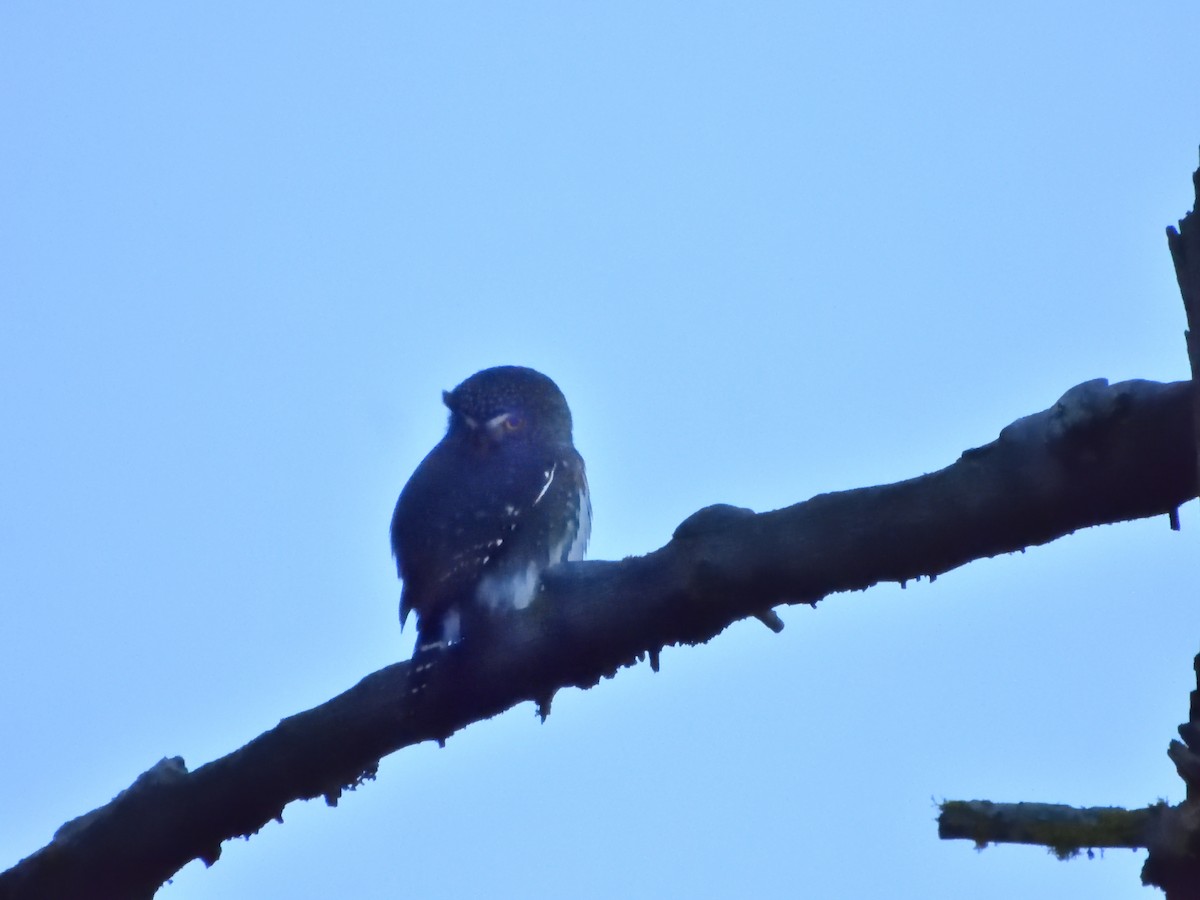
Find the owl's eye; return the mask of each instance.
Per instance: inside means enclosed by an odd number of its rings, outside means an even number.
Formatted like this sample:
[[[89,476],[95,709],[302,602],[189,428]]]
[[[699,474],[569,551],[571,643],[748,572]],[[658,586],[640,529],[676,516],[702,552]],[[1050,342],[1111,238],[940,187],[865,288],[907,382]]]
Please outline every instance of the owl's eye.
[[[513,432],[520,430],[525,424],[525,418],[518,414],[508,414],[503,421],[503,426],[506,431]]]

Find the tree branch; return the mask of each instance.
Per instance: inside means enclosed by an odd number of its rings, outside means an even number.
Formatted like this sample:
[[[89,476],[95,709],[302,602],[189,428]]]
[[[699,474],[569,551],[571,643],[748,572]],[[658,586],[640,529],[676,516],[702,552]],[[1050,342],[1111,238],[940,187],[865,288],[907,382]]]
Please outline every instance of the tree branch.
[[[995,803],[988,801],[949,801],[942,804],[938,820],[938,836],[942,839],[971,839],[981,848],[990,843],[1015,843],[1041,845],[1050,848],[1061,860],[1073,857],[1084,849],[1101,848],[1141,848],[1146,846],[1155,818],[1166,808],[1165,803],[1133,811],[1114,807],[1077,808],[1066,805],[1039,803]]]
[[[0,898],[61,896],[146,897],[193,857],[212,865],[224,840],[255,833],[293,800],[324,796],[332,806],[342,791],[374,776],[380,758],[411,743],[444,739],[459,729],[532,698],[547,715],[554,692],[565,686],[588,687],[648,654],[653,662],[664,645],[706,642],[736,620],[756,615],[771,623],[777,603],[814,603],[831,593],[940,574],[970,561],[1046,542],[1088,526],[1168,513],[1197,494],[1189,384],[1134,381],[1111,386],[1099,379],[1072,388],[1052,407],[1007,426],[995,442],[967,451],[946,469],[900,483],[822,495],[785,509],[761,513],[729,506],[709,506],[682,522],[669,544],[641,558],[567,564],[546,574],[542,593],[526,612],[510,616],[485,639],[476,638],[441,653],[419,686],[408,662],[385,667],[325,704],[286,719],[239,750],[189,773],[180,758],[162,760],[109,804],[63,826],[51,843],[0,876]]]
[[[1146,836],[1149,853],[1142,870],[1142,883],[1162,888],[1169,900],[1195,897],[1200,887],[1200,802],[1196,799],[1200,793],[1200,653],[1193,660],[1197,688],[1190,693],[1189,720],[1177,729],[1184,742],[1172,741],[1168,748],[1168,754],[1187,789],[1186,799],[1176,806],[1161,808]]]
[[[1200,222],[1196,210],[1200,205],[1200,168],[1193,173],[1193,182],[1195,201],[1192,209],[1178,224],[1178,229],[1168,226],[1167,231],[1168,244],[1183,302],[1188,326],[1185,332],[1185,339],[1192,376],[1193,390],[1193,414],[1197,432],[1200,433]],[[1200,440],[1196,446],[1196,466],[1200,472]]]

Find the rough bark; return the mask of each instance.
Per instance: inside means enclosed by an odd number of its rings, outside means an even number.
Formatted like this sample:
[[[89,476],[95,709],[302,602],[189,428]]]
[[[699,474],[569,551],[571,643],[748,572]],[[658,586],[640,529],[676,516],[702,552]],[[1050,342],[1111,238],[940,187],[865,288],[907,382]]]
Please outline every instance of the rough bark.
[[[323,797],[333,805],[342,791],[372,777],[381,757],[407,745],[446,736],[530,698],[547,714],[553,694],[564,686],[586,687],[649,654],[653,663],[664,644],[704,643],[741,617],[765,617],[776,604],[815,603],[831,593],[862,589],[876,583],[936,576],[969,561],[1044,543],[1084,527],[1168,513],[1197,494],[1190,383],[1127,382],[1111,386],[1099,379],[1074,387],[1049,409],[1008,425],[994,442],[969,451],[943,470],[895,484],[827,494],[787,508],[763,513],[727,506],[711,506],[686,519],[666,546],[643,557],[569,564],[547,574],[543,592],[524,614],[510,616],[485,639],[476,638],[440,654],[419,685],[407,661],[381,669],[331,701],[286,719],[236,752],[189,772],[180,758],[164,759],[109,804],[63,826],[51,843],[0,876],[0,897],[151,897],[158,886],[194,857],[213,864],[224,840],[255,833],[293,800]]]

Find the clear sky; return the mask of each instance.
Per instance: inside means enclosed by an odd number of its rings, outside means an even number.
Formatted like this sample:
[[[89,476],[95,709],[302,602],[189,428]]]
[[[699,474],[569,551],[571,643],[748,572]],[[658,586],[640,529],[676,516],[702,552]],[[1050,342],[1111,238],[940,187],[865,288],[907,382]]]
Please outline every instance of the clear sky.
[[[105,802],[163,755],[199,766],[411,652],[412,631],[401,634],[386,526],[399,488],[445,427],[439,392],[484,366],[519,362],[552,375],[570,399],[594,497],[592,557],[612,559],[657,549],[689,512],[718,501],[769,510],[824,492],[894,481],[938,469],[1088,378],[1187,378],[1181,307],[1162,230],[1188,210],[1200,132],[1194,29],[1177,3],[918,3],[885,3],[3,4],[0,14],[0,592],[3,612],[0,867],[43,846],[62,822]],[[544,726],[527,704],[436,746],[401,751],[338,807],[298,803],[251,841],[228,844],[212,871],[195,862],[159,895],[167,900],[272,897],[1137,897],[1141,853],[1059,863],[1039,848],[973,848],[936,840],[937,798],[1136,805],[1183,796],[1165,752],[1193,685],[1199,516],[1192,502],[1176,535],[1164,519],[1100,528],[901,589],[890,585],[783,612],[783,634],[743,622],[704,647],[666,650],[658,676],[643,665],[586,692],[564,692]]]

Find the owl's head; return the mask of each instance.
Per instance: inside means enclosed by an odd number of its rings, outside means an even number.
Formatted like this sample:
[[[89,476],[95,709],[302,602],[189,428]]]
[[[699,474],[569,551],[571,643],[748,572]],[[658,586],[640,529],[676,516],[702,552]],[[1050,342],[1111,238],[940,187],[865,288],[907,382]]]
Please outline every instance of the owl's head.
[[[529,443],[550,444],[572,443],[572,417],[565,398],[552,379],[533,369],[517,366],[500,366],[479,371],[451,390],[443,393],[443,401],[450,411],[449,432],[453,434],[457,432],[493,446]]]

